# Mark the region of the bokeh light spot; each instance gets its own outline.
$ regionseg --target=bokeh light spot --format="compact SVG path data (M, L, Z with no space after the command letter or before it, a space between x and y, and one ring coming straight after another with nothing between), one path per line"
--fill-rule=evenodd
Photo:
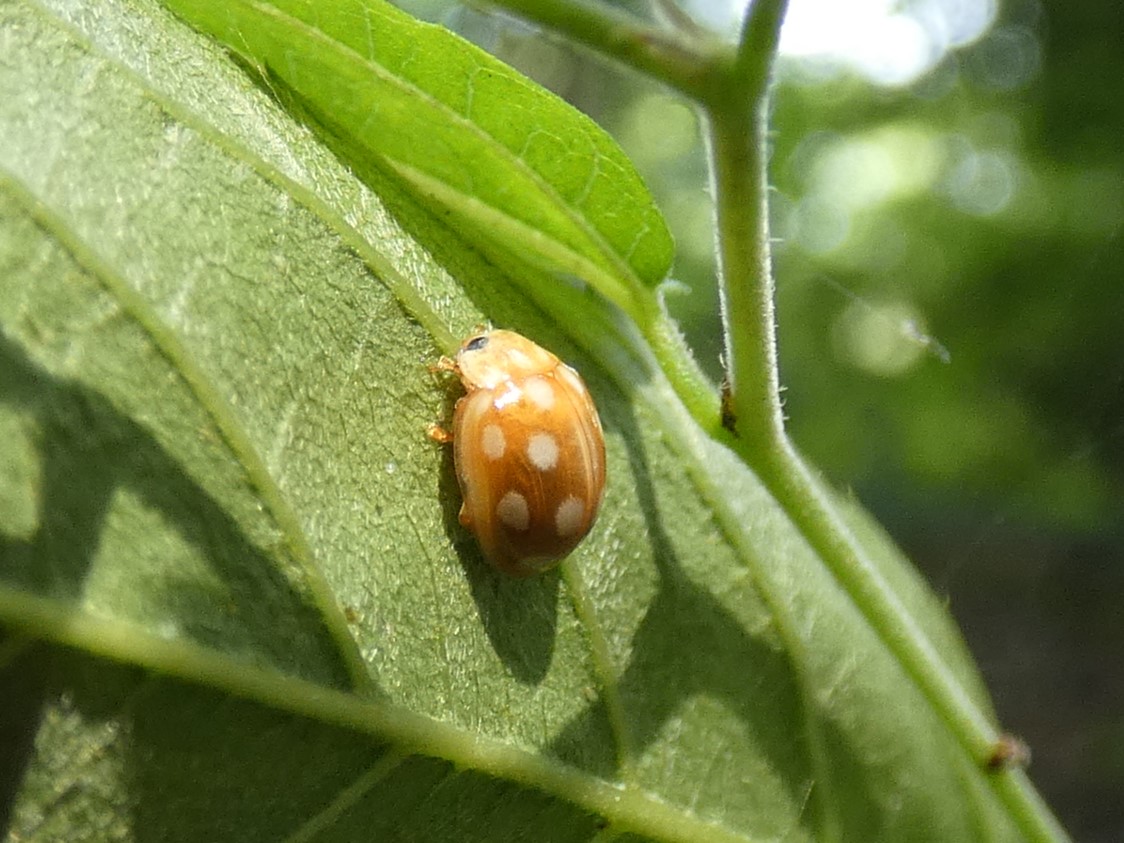
M833 329L833 340L839 356L859 369L881 377L899 376L911 369L925 353L927 345L918 339L925 336L920 324L920 317L909 305L902 303L876 303L860 300L851 303L838 317Z

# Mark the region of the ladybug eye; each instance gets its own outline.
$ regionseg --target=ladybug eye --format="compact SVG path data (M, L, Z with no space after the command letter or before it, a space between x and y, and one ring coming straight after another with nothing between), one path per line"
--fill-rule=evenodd
M484 348L488 343L488 337L485 335L480 335L469 340L464 346L463 350L467 352L478 351Z

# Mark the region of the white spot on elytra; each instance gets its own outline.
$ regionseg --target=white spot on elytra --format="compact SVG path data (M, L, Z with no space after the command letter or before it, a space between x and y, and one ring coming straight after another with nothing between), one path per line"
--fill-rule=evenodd
M523 387L525 392L532 403L542 410L547 411L551 410L555 404L555 392L553 384L545 378L540 376L534 376L524 381Z
M583 523L584 507L580 499L574 496L569 496L559 505L555 513L555 525L557 533L560 537L567 537L576 534L580 529Z
M520 493L513 491L507 491L499 501L496 507L496 513L501 523L512 529L521 531L527 529L529 525L529 510L526 498Z
M528 442L526 451L528 457L534 466L541 471L553 470L558 464L559 450L557 441L551 434L540 432L531 436Z
M501 428L494 424L489 424L484 427L481 437L481 443L483 451L486 457L492 460L498 460L503 456L506 448L506 442L504 434Z

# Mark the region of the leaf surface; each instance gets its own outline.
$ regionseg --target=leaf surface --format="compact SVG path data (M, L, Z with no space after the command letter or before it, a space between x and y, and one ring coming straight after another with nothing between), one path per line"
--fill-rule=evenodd
M172 0L168 5L236 51L304 105L310 118L351 146L355 155L376 158L476 237L508 244L516 237L527 257L547 268L583 278L625 310L634 313L645 289L663 280L671 263L672 245L667 227L635 170L617 146L596 124L491 56L437 26L418 22L386 3L360 0L314 4L302 0L262 3L246 0L224 3Z
M4 808L16 838L354 840L386 835L423 840L588 840L600 827L654 840L1013 840L982 773L971 767L919 693L754 476L733 455L701 434L641 345L618 327L576 344L616 319L604 303L541 272L512 277L476 252L401 180L402 167L364 169L363 184L311 132L288 117L218 48L151 4L54 2L0 5L0 604L3 717L33 736L14 753L15 788ZM533 336L581 368L603 412L610 478L600 524L561 571L527 581L508 581L489 569L455 519L459 504L449 456L425 437L426 424L447 415L456 392L426 367L485 316ZM630 292L662 276L661 245L626 248L555 190L521 223L583 255ZM880 534L855 513L873 556L982 705L987 703L958 637L938 604ZM438 31L386 15L421 52L398 57L419 90L459 92L484 59ZM301 93L318 112L353 89L337 89L340 51L363 47L300 34L307 21L266 32L323 71ZM557 101L526 83L506 119L562 132ZM459 153L428 151L409 165L463 194ZM418 106L395 85L370 92L388 134ZM502 157L470 162L494 188L527 163ZM579 169L592 174L620 151L587 147ZM359 119L347 111L333 130L356 140ZM371 149L401 164L410 149ZM228 30L258 45L246 20Z

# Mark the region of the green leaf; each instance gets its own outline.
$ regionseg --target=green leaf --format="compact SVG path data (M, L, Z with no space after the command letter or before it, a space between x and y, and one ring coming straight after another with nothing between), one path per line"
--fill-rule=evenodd
M778 506L739 459L699 431L645 348L602 302L535 272L513 278L485 260L389 177L361 183L310 132L287 116L220 50L148 2L54 2L0 6L0 618L8 633L0 642L0 734L28 735L3 762L16 786L1 808L16 839L196 840L247 839L589 840L603 827L632 840L1016 840L990 786ZM519 583L492 572L456 521L458 499L449 456L426 438L425 425L447 413L455 392L426 367L485 314L550 346L581 368L603 413L610 478L597 528L560 571ZM872 557L982 707L987 699L946 613L877 530L852 514ZM453 90L463 46L428 29L433 56L410 63L413 78L439 78ZM573 209L558 195L531 224L548 239ZM523 162L493 158L479 165L492 185L517 176ZM335 44L300 42L293 52L334 66ZM556 324L518 293L530 289L571 316ZM433 179L452 165L427 151ZM593 173L603 153L592 149L580 166Z
M342 136L360 165L374 161L392 170L479 239L487 239L493 248L515 250L544 268L581 277L626 311L638 316L652 286L664 279L673 256L670 235L644 184L616 144L591 120L491 56L440 27L419 22L380 0L320 3L286 0L278 2L171 0L167 4L199 28L216 36L302 103L328 134Z

